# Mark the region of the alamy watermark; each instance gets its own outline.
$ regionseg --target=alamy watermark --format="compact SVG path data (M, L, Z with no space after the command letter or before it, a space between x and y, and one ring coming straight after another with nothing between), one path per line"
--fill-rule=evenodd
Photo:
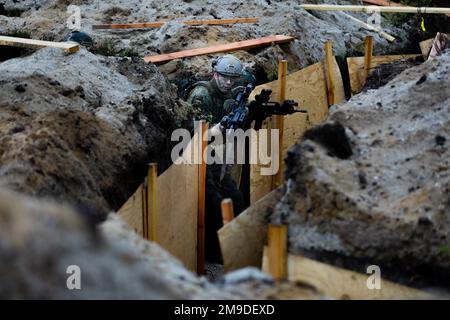
M67 13L71 15L69 17L67 20L67 28L71 30L77 30L77 31L81 30L81 8L75 5L69 5L67 8Z
M69 275L66 281L66 283L67 289L72 290L81 290L81 268L77 265L71 265L67 267L66 272Z
M180 128L175 130L171 136L171 141L178 141L171 153L172 162L177 165L184 164L199 164L203 162L209 165L214 164L243 164L245 163L261 165L261 175L273 175L278 172L280 160L279 157L279 129L261 129L257 131L253 129L248 129L244 131L243 129L228 129L224 132L216 126L205 132L204 136L200 138L200 130L199 121L194 121L194 138L192 139L190 132L186 129ZM208 143L204 152L200 152L201 148L201 140ZM246 152L245 148L247 140L249 148L248 157L248 161L246 161Z
M381 290L381 270L379 266L375 265L371 265L367 267L367 274L371 274L368 278L366 282L366 285L369 290Z

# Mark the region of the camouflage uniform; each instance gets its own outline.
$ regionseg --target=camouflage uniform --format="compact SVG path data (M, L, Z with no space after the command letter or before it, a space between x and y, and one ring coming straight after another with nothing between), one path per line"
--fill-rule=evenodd
M217 232L223 225L221 211L221 201L225 198L229 198L233 199L234 211L236 215L245 209L244 199L235 182L228 172L221 178L222 165L218 164L207 165L206 176L206 190L205 243L205 252L206 260L210 262L222 262ZM214 78L209 81L202 81L197 84L188 95L187 101L195 110L197 120L204 120L210 123L210 127L215 124L219 123L224 116L231 112L227 99L232 98L232 93L227 95L222 93L218 88Z
M218 88L214 78L209 81L201 81L193 88L188 97L187 101L195 110L197 120L204 120L210 123L217 124L230 110L224 110L223 106L226 100L232 98L231 94L227 95L223 94Z

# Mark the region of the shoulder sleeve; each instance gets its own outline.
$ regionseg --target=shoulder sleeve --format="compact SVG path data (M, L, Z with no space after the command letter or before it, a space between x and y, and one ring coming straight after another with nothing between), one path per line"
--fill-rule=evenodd
M202 120L210 121L211 115L210 116L211 103L211 99L209 95L208 89L202 86L197 86L192 90L187 99L187 101L193 109L194 113L194 117L198 120Z

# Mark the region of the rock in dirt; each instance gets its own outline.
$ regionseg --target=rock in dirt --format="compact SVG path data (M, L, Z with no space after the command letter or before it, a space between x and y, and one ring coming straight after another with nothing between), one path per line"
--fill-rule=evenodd
M0 186L40 197L50 197L69 202L74 205L92 209L94 215L102 216L111 209L118 209L135 190L145 172L147 163L151 161L159 162L162 170L170 164L170 136L173 129L181 125L186 118L187 108L179 102L171 86L155 66L147 64L140 59L107 57L96 56L84 49L70 56L57 49L43 49L26 58L12 59L0 64L0 163Z

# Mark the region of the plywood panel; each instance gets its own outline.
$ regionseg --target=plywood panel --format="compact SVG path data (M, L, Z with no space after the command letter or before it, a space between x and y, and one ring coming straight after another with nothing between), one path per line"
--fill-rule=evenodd
M141 236L144 236L144 232L143 227L144 223L143 218L144 211L143 204L143 185L141 185L136 191L119 210L118 213L121 217L135 232Z
M298 108L307 110L309 114L298 113L284 117L283 144L283 157L280 169L284 173L284 158L287 152L299 139L303 134L307 128L324 120L328 114L328 106L327 91L324 64L320 62L288 75L287 78L286 99L293 99L299 103ZM270 176L260 176L260 166L256 165L251 165L251 179L250 193L251 203L255 202L267 193L271 191L271 180ZM338 104L345 101L345 95L342 78L337 63L333 58L333 71L332 75L335 88L335 103ZM254 99L255 95L260 93L262 89L271 89L274 98L279 96L278 82L275 81L256 87L249 99ZM268 121L266 128L269 128L270 121Z
M267 221L266 216L278 201L281 194L278 188L261 199L219 230L218 233L224 264L225 271L229 271L249 266L261 267L263 248L267 238Z
M347 59L348 68L349 72L351 89L352 93L356 93L360 92L365 82L364 79L364 57L352 57ZM419 54L407 54L405 55L396 55L380 56L376 56L372 57L371 68L369 75L379 64L387 63L404 59L413 58L420 56Z
M367 286L367 280L370 274L363 274L333 266L300 256L288 254L288 280L295 281L308 284L314 287L320 292L330 297L338 299L418 299L431 298L431 295L425 292L401 285L382 279L381 280L381 290L374 289L370 290ZM268 248L264 247L264 256L262 270L268 274Z
M196 271L197 265L197 237L198 185L198 165L180 164L182 165L173 165L161 175L157 178L157 225L156 232L157 243L182 261L186 267L193 271Z

